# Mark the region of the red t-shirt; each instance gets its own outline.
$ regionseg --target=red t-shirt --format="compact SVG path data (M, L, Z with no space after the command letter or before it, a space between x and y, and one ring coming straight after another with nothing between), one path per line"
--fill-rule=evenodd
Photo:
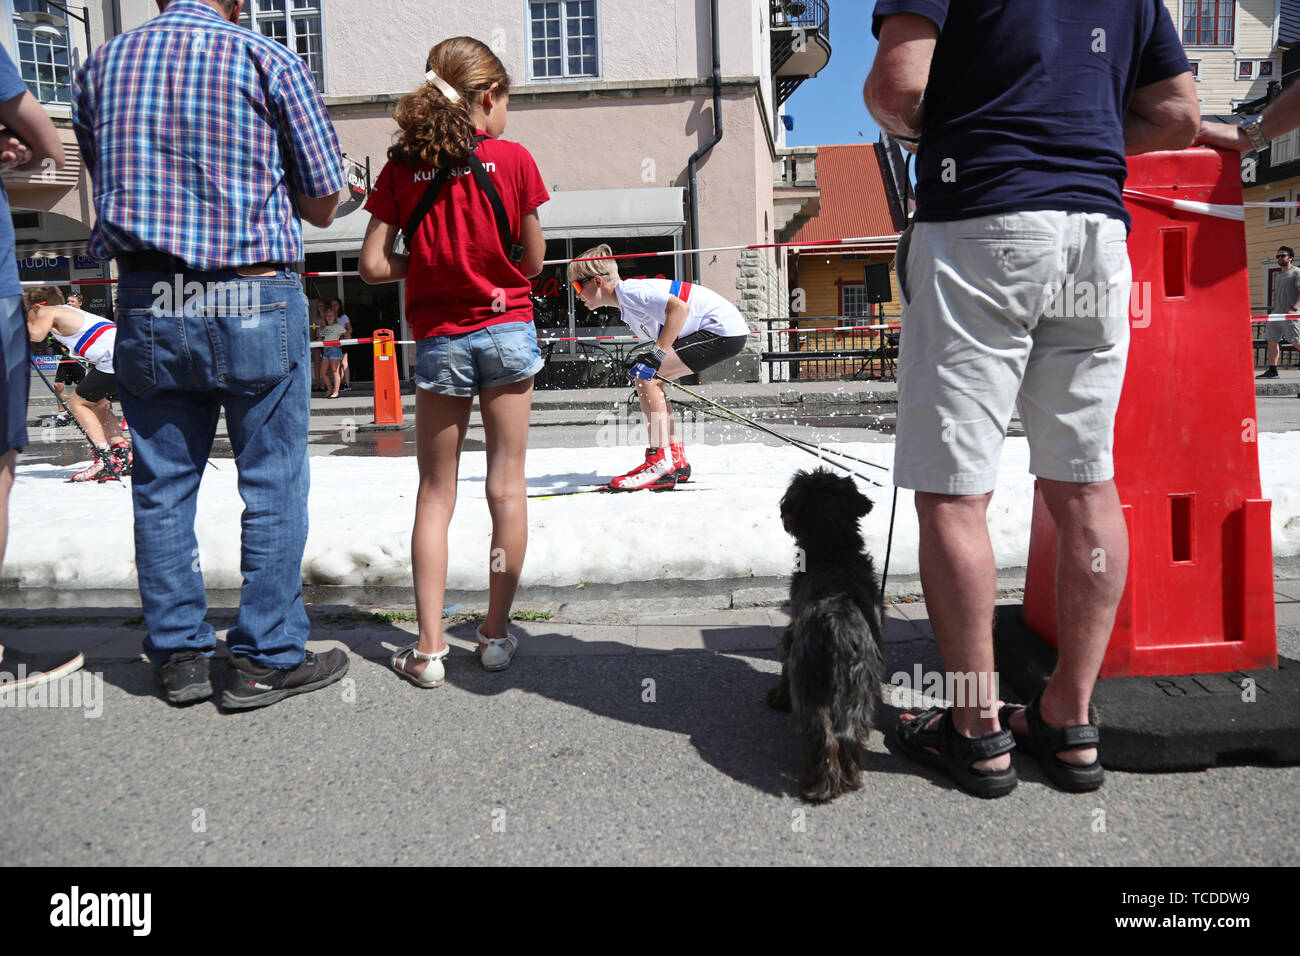
M506 257L491 204L465 165L455 169L417 230L411 251L406 283L406 316L416 339L463 333L506 322L532 321L531 281ZM534 160L521 144L489 138L481 141L476 152L502 198L513 236L519 239L523 216L550 199ZM415 168L391 161L382 169L365 207L379 221L403 227L427 189L435 171L428 167Z

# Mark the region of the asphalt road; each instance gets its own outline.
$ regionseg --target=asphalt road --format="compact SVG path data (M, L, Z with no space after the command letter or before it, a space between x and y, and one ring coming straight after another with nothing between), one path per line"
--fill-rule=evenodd
M1111 772L1098 793L1071 796L1052 789L1031 759L1017 757L1021 786L1001 801L979 801L894 753L882 734L873 733L865 787L826 806L809 806L797 794L798 749L784 716L768 710L762 698L779 670L770 648L777 633L750 610L731 628L720 611L696 650L667 648L674 640L642 635L636 647L601 642L598 626L528 624L531 635L510 671L485 675L463 641L449 660L447 685L431 690L415 688L386 669L387 648L410 639L396 624L352 624L316 633L353 651L347 682L254 712L222 715L212 703L175 710L154 694L149 665L104 647L87 668L104 679L101 716L88 718L84 709L9 709L0 721L0 751L7 755L0 781L0 840L9 863L83 865L270 864L837 864L1295 865L1300 862L1300 767L1232 766L1191 773L1146 775ZM890 626L886 671L939 667L934 644L895 609ZM886 706L879 717L888 729L897 711ZM80 640L75 626L59 635L66 643Z

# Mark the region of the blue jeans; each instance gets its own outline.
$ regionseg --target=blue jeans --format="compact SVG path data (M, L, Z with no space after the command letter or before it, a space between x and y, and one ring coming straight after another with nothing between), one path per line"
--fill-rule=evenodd
M12 450L25 448L28 443L27 414L31 372L30 357L31 353L21 295L0 298L0 404L0 456Z
M206 600L194 527L197 493L223 407L243 501L241 552L242 590L237 621L226 637L229 650L267 668L292 669L302 662L310 627L301 595L301 565L307 534L309 475L307 448L310 391L307 302L297 275L283 270L265 278L242 278L233 270L185 273L181 279L162 272L143 271L124 275L119 286L115 364L123 410L130 424L134 448L132 491L137 572L146 626L145 652L156 666L177 650L195 650L210 655L217 645L213 628L205 622Z

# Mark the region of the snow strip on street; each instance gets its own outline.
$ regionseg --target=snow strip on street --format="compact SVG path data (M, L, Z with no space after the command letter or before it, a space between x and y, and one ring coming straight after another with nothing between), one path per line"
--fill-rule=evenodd
M788 446L732 444L687 448L695 476L678 491L661 493L593 494L529 501L530 539L523 584L534 585L788 575L794 547L779 520L778 502L794 470L817 466L813 458ZM130 491L115 484L70 485L64 480L78 468L20 464L10 505L10 534L3 572L6 586L74 588L136 588ZM311 457L310 533L302 566L306 584L405 586L411 585L410 539L417 481L415 458ZM233 461L215 459L220 471L208 469L199 493L197 531L205 584L215 588L239 588L239 500ZM450 528L449 588L486 590L491 524L484 496L485 453L468 451L462 457L459 505ZM1027 560L1032 493L1025 439L1007 440L988 520L998 567L1023 567ZM1259 436L1263 496L1271 499L1274 554L1300 555L1300 431ZM530 494L604 481L637 463L639 448L536 449L527 454ZM911 492L900 491L890 573L916 573L918 532ZM878 569L884 562L891 489L861 486L877 505L862 525ZM893 444L858 443L836 446L849 453L889 467ZM856 468L889 483L889 473L861 465Z

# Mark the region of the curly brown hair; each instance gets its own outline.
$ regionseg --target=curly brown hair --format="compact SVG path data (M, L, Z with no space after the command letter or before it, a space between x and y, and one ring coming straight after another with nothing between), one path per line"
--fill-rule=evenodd
M431 49L426 61L426 70L432 70L459 94L460 99L452 103L434 83L427 82L400 101L392 116L400 128L396 141L388 150L388 159L411 166L447 167L463 163L470 153L476 129L470 114L470 104L474 94L481 94L497 84L496 95L509 93L510 78L501 62L488 46L473 37L459 36L442 41Z

